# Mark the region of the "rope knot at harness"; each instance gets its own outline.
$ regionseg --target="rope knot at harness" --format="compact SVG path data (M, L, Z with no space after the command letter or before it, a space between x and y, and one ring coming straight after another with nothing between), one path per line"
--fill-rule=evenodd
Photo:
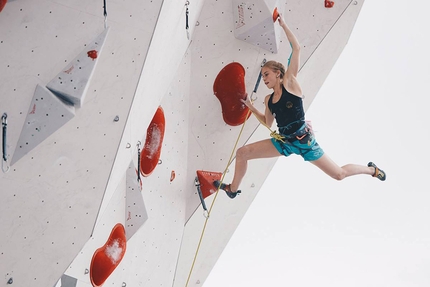
M272 131L270 134L271 137L277 140L283 142L281 143L285 143L284 139L286 139L275 131Z

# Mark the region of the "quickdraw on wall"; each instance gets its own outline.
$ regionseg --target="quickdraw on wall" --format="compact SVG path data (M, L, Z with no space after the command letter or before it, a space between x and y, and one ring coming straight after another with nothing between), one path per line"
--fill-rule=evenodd
M222 176L222 173L217 172L213 172L198 170L197 172L197 176L195 179L195 184L197 188L198 193L204 212L204 216L209 219L209 213L205 203L205 198L217 192L217 188L212 184L216 180L221 180Z
M7 113L4 113L1 118L2 122L2 169L4 173L8 172L10 168L7 161L8 161L7 148Z
M190 39L189 30L189 7L188 9L190 2L188 1L187 0L185 5L186 7L185 17L186 19L185 28L187 33L187 37L188 41Z
M106 30L107 26L107 13L106 0L103 0L104 6L103 4L103 8L104 12L103 11L104 19L104 27Z
M138 151L137 155L138 153L138 158L137 162L138 166L137 171L137 181L140 183L138 184L142 184L141 181L141 177L140 166L141 162L140 164L141 148L140 150L141 143L142 142L138 141L137 146Z

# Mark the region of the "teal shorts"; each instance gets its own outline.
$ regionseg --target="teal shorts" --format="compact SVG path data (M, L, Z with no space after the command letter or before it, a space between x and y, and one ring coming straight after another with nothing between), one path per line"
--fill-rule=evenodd
M284 143L273 138L271 140L275 147L281 155L288 156L294 153L294 154L301 155L305 161L313 161L317 160L323 156L324 152L317 142L312 134L308 142L304 143L300 143L298 139L291 142L285 140L285 143Z

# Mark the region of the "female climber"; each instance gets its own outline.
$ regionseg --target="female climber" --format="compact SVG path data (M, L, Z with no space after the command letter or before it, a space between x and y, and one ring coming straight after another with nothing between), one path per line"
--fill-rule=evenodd
M238 188L246 172L248 160L262 158L278 157L282 155L288 156L294 153L299 155L319 168L328 175L337 180L341 180L352 175L365 174L371 175L382 181L386 179L385 172L370 161L367 166L348 164L340 167L328 157L317 143L311 130L306 123L302 99L302 90L296 78L300 64L300 44L280 14L278 21L292 47L292 53L289 60L289 64L286 70L283 64L275 61L267 61L261 70L262 78L267 87L273 90L273 93L265 97L265 110L263 114L255 108L248 96L242 101L254 114L262 122L270 127L275 119L282 139L271 138L246 145L237 150L234 177L231 184L225 184L215 180L214 185L225 191L230 198L234 198L241 192Z

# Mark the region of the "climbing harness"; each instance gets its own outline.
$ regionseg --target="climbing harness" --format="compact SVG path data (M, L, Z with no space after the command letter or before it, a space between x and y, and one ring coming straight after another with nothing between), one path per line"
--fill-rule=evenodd
M107 26L107 13L106 0L103 0L104 6L103 4L104 13L103 11L104 19L104 27L106 30Z
M2 170L5 174L6 173L8 172L10 168L7 162L8 158L7 153L7 113L4 113L1 118L2 122L2 166ZM6 167L5 165L6 163Z
M137 162L138 166L137 176L137 180L141 185L141 179L140 172L141 174L140 167L140 163L141 151L140 149L141 143L139 140L137 144L138 154L137 152L138 156Z
M220 187L223 182L229 167L233 161L234 153L244 129L246 122L246 120L243 123L231 153L226 167L223 172L221 177L219 186L218 186L213 200L208 211L204 213L205 218L206 218L196 250L195 254L190 270L186 283L185 287L188 287L189 283L200 248L210 215L219 193ZM261 79L261 70L253 91L251 95L251 99L253 94L257 91L259 83ZM265 58L261 65L261 67L265 64L266 60ZM244 118L247 119L250 112L252 111L248 110L248 115ZM196 184L199 191L200 185ZM206 206L202 207L206 210L208 209L204 207ZM198 181L196 178L196 182ZM200 197L200 192L199 195Z
M287 146L291 146L299 150L301 155L303 156L307 154L312 151L313 151L313 147L312 142L313 144L314 136L313 131L310 126L307 122L303 121L302 126L296 131L288 135L282 134L286 142L281 146L285 156L291 154Z

